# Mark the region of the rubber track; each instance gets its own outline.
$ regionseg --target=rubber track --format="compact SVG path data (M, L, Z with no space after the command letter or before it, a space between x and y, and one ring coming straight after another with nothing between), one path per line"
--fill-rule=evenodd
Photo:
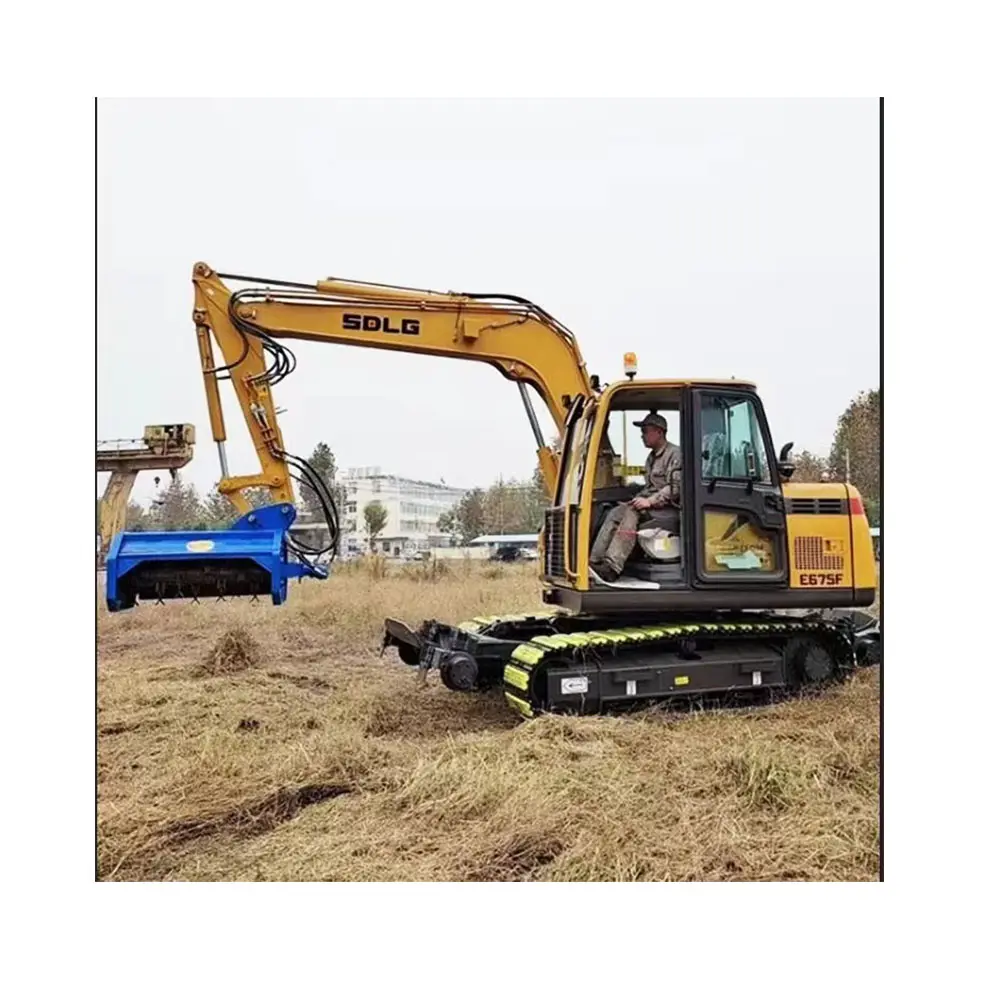
M478 634L486 634L488 630L499 624L509 624L525 622L536 620L542 622L548 622L558 617L566 616L562 610L549 613L543 611L539 612L486 616L480 616L457 624L455 628Z
M516 647L504 669L504 692L508 704L524 718L532 718L542 708L531 695L533 674L554 659L581 659L590 651L618 654L668 639L696 638L705 636L739 638L750 636L766 636L770 638L791 638L796 636L819 635L832 640L840 649L836 650L838 663L854 664L853 648L843 630L834 623L784 621L741 623L699 623L625 627L617 629L538 636Z

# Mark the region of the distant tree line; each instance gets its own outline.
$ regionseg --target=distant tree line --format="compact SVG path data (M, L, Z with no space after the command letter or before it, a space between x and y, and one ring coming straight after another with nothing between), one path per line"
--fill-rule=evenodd
M860 392L839 417L833 441L827 456L815 455L806 450L791 457L797 466L792 481L817 482L826 479L837 481L849 481L861 492L869 522L874 526L881 526L881 389Z
M467 544L478 536L486 534L527 534L540 532L548 499L539 467L529 480L498 480L486 489L478 488L469 491L447 512L439 518L438 528L457 544Z
M179 474L157 492L149 507L131 500L127 510L126 531L157 530L213 530L228 527L240 516L232 503L215 488L203 496L193 484L184 482L183 477ZM342 506L344 487L335 480L337 469L335 458L327 443L319 442L309 459L309 463L328 488L339 511ZM297 516L300 520L324 520L320 499L313 489L299 483L296 502ZM261 486L242 491L244 496L255 509L273 502L269 491Z

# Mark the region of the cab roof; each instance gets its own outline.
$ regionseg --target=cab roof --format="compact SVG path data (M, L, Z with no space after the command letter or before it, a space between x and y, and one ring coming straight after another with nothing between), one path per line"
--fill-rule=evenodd
M695 387L705 387L716 388L723 387L756 390L756 383L749 380L733 377L726 379L716 377L712 378L649 379L643 379L637 378L633 380L624 379L608 385L608 389L623 389L631 386L637 389L657 388L662 389L675 389Z
M603 398L613 410L640 408L672 407L679 404L681 395L687 389L698 388L717 391L734 390L756 392L756 384L744 379L692 378L688 379L642 380L624 380L613 383L600 393L591 398L598 404Z

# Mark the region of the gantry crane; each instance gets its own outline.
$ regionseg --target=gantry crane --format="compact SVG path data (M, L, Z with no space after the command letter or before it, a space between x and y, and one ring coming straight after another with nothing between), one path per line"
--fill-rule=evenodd
M113 538L124 530L129 498L139 472L167 470L174 479L178 470L192 461L196 430L192 424L168 424L164 425L146 425L142 439L116 439L97 442L96 471L112 473L100 500L99 527L100 542L99 561L103 563Z

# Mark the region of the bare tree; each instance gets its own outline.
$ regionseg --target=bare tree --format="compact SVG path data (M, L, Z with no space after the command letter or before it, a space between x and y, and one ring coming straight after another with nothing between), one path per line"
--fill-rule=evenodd
M790 459L795 465L795 472L791 481L814 483L822 481L824 474L829 474L829 462L824 458L805 450L798 454L793 454Z
M374 499L363 507L363 516L366 528L366 532L369 549L371 549L378 536L385 528L388 518L388 512L381 502Z
M881 487L881 390L870 390L857 395L840 417L830 455L830 470L832 479L843 481L847 479L849 461L850 469L850 479L868 504L879 500Z

